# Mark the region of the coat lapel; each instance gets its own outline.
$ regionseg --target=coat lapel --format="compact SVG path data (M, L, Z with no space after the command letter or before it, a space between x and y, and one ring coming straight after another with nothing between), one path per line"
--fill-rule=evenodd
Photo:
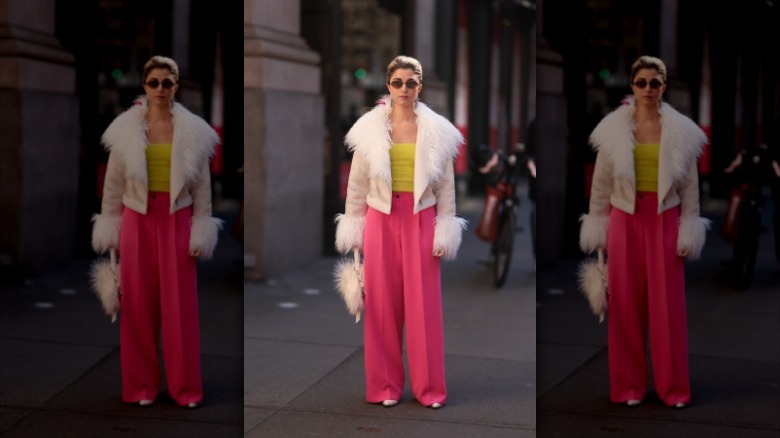
M415 111L417 115L417 140L415 149L414 188L414 197L416 205L430 184L439 180L444 174L444 169L458 153L460 144L464 142L462 135L448 120L432 111L424 104L419 102ZM375 107L359 119L346 135L345 140L349 150L360 154L369 164L369 178L381 178L391 189L392 185L389 150L392 145L390 119L390 96L383 96Z
M193 114L181 105L175 102L173 109L174 139L173 137L170 177L170 186L171 212L173 212L174 203L188 183L198 178L204 161L209 159L219 141L219 136L204 120ZM148 141L145 134L146 100L143 96L135 105L116 118L103 135L102 140L108 150L115 150L120 154L125 165L125 177L135 178L141 181L144 187L148 188L147 164L145 152Z

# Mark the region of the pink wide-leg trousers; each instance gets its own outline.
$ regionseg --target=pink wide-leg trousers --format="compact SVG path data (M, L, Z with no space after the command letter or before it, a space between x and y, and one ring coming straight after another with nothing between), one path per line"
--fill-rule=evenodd
M158 338L162 327L162 347L168 391L175 402L183 406L192 403L201 403L203 395L201 377L196 268L196 259L188 255L192 212L191 208L185 208L169 215L169 193L150 192L147 215L143 215L125 207L123 211L120 234L121 296L120 352L123 388L122 400L126 402L156 399L160 386L160 367L158 361Z
M631 215L615 208L611 209L607 245L609 294L608 349L610 384L610 399L614 402L624 402L631 399L642 400L647 390L648 376L646 353L646 337L649 324L650 348L656 393L666 405L690 402L690 393L684 276L684 259L676 255L680 213L677 207L657 215L657 193L638 192L635 215Z
M364 339L367 401L373 403L389 400L400 400L404 386L404 368L402 360L402 344L404 325L406 325L406 345L412 391L416 399L425 407L435 403L445 404L447 396L444 367L444 343L439 259L432 255L433 247L435 208L431 207L416 214L413 213L413 193L393 193L391 212L388 216L371 208L367 210L364 240L365 304Z

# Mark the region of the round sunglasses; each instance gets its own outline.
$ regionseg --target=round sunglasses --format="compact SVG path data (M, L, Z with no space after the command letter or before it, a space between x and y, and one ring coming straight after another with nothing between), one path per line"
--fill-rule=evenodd
M399 79L396 79L391 82L387 83L396 89L400 89L403 85L406 85L407 89L415 88L419 86L421 84L416 81L412 79L410 79L405 82Z
M157 89L161 84L164 90L165 89L170 89L176 84L172 80L168 79L167 78L161 81L156 80L158 79L153 78L146 82L146 86L152 89Z
M639 79L633 83L634 86L640 89L644 89L649 85L651 89L659 89L663 84L663 82L659 81L660 80L654 79L650 80L649 82L644 79Z

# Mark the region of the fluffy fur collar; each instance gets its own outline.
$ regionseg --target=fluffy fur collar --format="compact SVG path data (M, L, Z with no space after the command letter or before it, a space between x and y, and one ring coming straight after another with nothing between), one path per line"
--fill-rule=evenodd
M172 111L174 131L171 162L171 185L170 190L172 202L186 184L196 179L200 172L204 161L209 159L219 141L219 136L205 121L178 103L174 103ZM145 117L148 111L145 97L140 97L134 105L116 118L106 130L102 137L102 141L107 151L118 153L124 164L126 177L139 179L147 184L147 171L145 150L147 146Z
M443 177L445 166L449 160L455 158L464 139L461 133L444 117L436 113L423 103L418 102L415 112L417 116L417 141L415 157L415 186L417 186L419 170L424 170L423 175L430 182L435 182ZM391 107L390 95L384 95L373 109L362 116L347 133L345 140L350 151L360 154L369 163L369 177L382 179L390 185L391 175L389 150L391 146L391 127L390 123Z
M707 139L706 134L689 118L683 115L666 103L662 103L660 110L662 130L659 158L659 194L666 193L673 184L686 178L691 161L698 158ZM594 130L590 137L590 142L595 150L607 154L613 166L613 176L626 178L635 183L633 151L635 143L633 117L636 109L634 100L631 96L625 105L622 105L604 118Z

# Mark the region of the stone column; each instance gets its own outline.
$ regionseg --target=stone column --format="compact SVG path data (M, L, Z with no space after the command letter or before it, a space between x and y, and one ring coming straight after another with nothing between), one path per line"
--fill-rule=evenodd
M192 5L191 0L177 0L172 3L171 20L170 24L172 45L171 50L171 56L176 62L179 68L180 80L180 87L176 99L194 113L206 118L206 111L204 107L203 90L200 84L191 79L190 46L191 37L190 24L192 20Z
M679 7L678 0L661 0L660 21L660 49L659 56L663 60L667 70L668 85L664 98L673 106L682 113L690 116L692 108L691 101L691 92L688 84L679 80L677 64L678 24L678 15Z
M563 57L552 49L542 35L543 0L537 2L537 71L536 104L538 143L537 149L538 189L536 211L537 217L543 218L537 230L539 242L543 242L537 248L537 263L542 267L561 257L564 253L565 220L563 207L566 203L567 171L567 161L561 157L567 157L567 102L564 93L564 80Z
M244 0L244 148L245 170L245 278L255 280L282 275L322 255L322 222L324 189L323 154L325 145L324 102L320 89L320 56L308 48L300 34L300 1Z
M423 67L423 89L420 100L433 108L439 114L451 119L452 112L450 108L446 85L440 78L439 69L446 66L437 66L435 53L438 49L435 42L437 21L436 8L436 0L419 0L414 3L413 22L414 34L412 51Z
M26 1L0 1L0 143L0 270L22 275L35 274L71 259L75 253L78 183L79 146L79 109L75 89L74 57L63 50L55 35L55 0L30 0Z

